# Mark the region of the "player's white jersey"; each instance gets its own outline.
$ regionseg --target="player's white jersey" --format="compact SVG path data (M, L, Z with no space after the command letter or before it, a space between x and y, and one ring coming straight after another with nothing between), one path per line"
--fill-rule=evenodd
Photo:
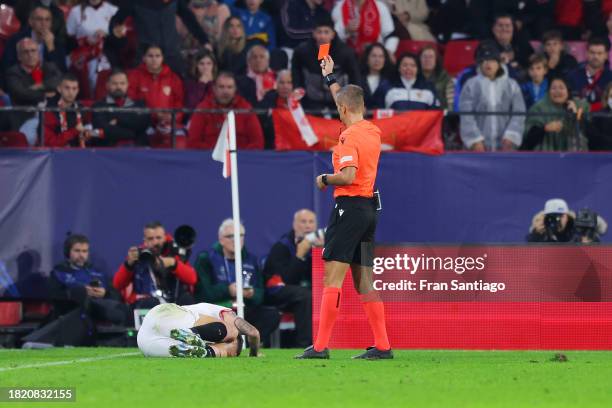
M173 329L188 329L195 326L196 321L203 315L222 320L222 314L228 312L233 312L231 309L213 304L201 303L192 305L180 306L173 303L159 304L149 311L146 315L137 336L137 342L140 349L146 356L155 356L166 357L170 356L168 347L179 342L170 338L170 331Z

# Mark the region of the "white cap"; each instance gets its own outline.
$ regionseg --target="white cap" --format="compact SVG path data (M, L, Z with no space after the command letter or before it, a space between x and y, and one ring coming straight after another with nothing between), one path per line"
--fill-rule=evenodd
M544 214L565 214L569 213L569 209L567 204L565 200L556 198L558 199L551 199L545 202Z

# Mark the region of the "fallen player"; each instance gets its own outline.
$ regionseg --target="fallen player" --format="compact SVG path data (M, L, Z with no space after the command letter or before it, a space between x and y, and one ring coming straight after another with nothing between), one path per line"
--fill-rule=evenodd
M258 330L245 320L239 317L230 309L213 304L203 303L181 306L171 303L167 303L156 306L147 313L137 336L138 347L146 357L194 357L203 358L236 357L240 355L243 344L242 335L247 335L251 357L257 357L260 340L260 336Z

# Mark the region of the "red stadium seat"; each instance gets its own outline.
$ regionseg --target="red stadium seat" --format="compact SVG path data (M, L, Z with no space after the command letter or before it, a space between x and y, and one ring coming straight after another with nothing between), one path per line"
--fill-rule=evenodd
M459 40L455 41L451 41L446 44L444 59L444 67L451 76L455 76L465 68L471 65L475 62L475 51L478 45L478 41L468 40Z
M10 37L14 34L19 31L21 25L19 21L15 15L12 7L7 6L3 4L4 5L0 5L0 38L6 39Z
M565 41L566 45L570 54L574 56L579 63L586 61L587 49L586 42L582 41Z
M25 135L19 132L0 132L0 148L5 147L29 147L29 145L25 136Z
M439 49L438 44L432 41L423 41L405 40L401 40L398 45L397 49L395 53L396 58L399 58L402 54L407 53L418 54L423 47L428 45L432 45Z

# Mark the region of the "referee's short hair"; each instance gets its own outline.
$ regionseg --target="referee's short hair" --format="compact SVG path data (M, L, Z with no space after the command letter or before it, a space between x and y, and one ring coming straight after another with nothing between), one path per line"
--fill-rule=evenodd
M337 104L346 107L349 111L357 113L365 111L364 94L364 90L359 86L350 84L341 88L341 89L337 94Z

